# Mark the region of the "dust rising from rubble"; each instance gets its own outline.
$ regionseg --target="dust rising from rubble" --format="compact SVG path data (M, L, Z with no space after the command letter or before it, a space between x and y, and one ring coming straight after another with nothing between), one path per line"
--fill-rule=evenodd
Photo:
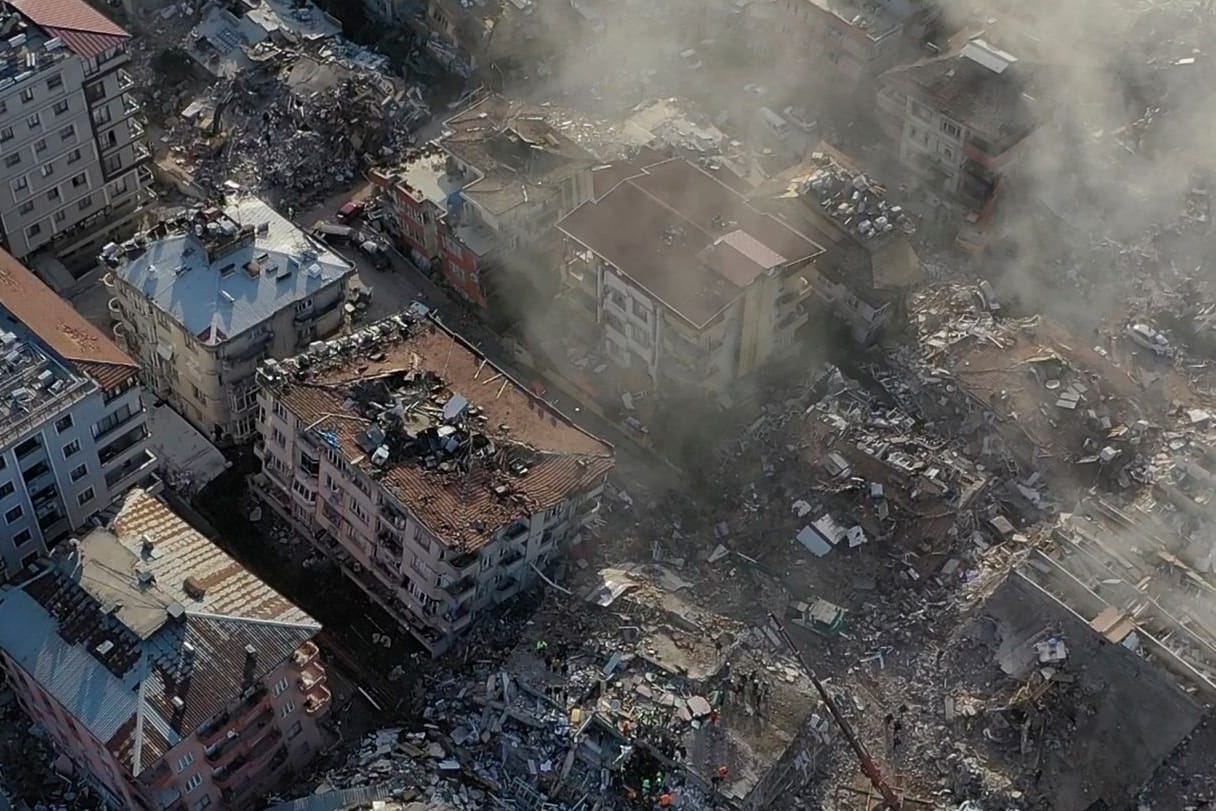
M1081 332L1091 330L1101 318L1128 310L1127 287L1138 285L1137 274L1156 272L1158 237L1176 226L1189 192L1209 168L1216 103L1202 67L1216 42L1216 7L1208 0L1151 3L1134 0L1076 0L1069 2L990 0L943 0L948 30L963 29L955 38L981 34L1015 55L1025 65L1043 71L1037 103L1049 107L1047 123L1026 141L1022 165L1009 181L1023 205L1004 230L998 257L988 257L982 274L1001 277L1008 292L1025 301L1027 311L1050 307L1055 317ZM1205 258L1200 253L1178 264L1189 273ZM1044 205L1056 215L1044 217Z

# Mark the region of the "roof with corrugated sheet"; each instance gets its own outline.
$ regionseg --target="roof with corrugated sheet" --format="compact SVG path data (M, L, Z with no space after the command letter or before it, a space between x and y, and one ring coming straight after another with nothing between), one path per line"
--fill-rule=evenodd
M0 647L135 774L148 767L212 716L237 703L245 689L261 680L321 629L310 617L247 571L150 493L135 489L126 497L110 529L95 530L28 581L0 592ZM257 652L249 658L247 645Z
M73 52L85 58L90 58L120 45L130 36L126 31L82 0L10 0L10 5L51 36L59 38Z

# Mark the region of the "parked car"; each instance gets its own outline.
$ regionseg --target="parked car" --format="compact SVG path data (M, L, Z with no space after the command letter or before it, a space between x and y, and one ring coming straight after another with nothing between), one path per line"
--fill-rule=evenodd
M311 231L312 235L331 245L348 243L354 235L354 229L349 226L323 221L315 223Z
M354 222L362 218L367 208L367 202L360 200L350 200L343 205L338 211L335 218L341 223L349 223Z
M385 269L391 266L388 246L377 240L364 236L359 243L359 250L364 254L370 258L374 266L378 269Z
M1137 323L1128 327L1128 335L1135 343L1159 356L1168 356L1172 351L1169 341L1162 333L1150 326L1142 323Z

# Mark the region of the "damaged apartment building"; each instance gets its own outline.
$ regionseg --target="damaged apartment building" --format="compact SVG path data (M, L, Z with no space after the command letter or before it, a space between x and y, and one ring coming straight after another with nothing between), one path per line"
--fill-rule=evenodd
M783 220L827 248L816 261L812 284L819 295L845 324L856 342L867 345L889 324L900 322L906 311L906 294L924 281L924 271L910 239L917 225L913 217L900 205L887 199L885 188L852 166L848 158L822 142L806 161L761 184L748 195L752 205Z
M593 157L549 124L541 111L491 95L446 121L444 138L409 155L398 168L372 171L372 179L382 192L387 227L418 266L437 272L457 294L481 308L487 308L503 275L526 274L528 268L540 265L554 243L552 226L558 219L591 196Z
M135 489L126 496L111 523L94 529L27 570L22 579L0 591L0 665L21 709L38 725L105 806L116 811L194 811L205 808L250 810L265 793L280 788L285 775L301 770L330 739L321 725L333 700L314 639L321 626L286 599L269 588L147 492Z
M961 230L959 246L969 251L981 248L1003 181L1025 153L1030 137L1051 115L1040 64L1027 63L977 37L954 53L890 70L882 76L876 103L880 123L887 135L898 144L900 161L922 180L921 190L932 204L964 214L970 226Z
M0 146L3 152L0 216L6 248L18 258L38 264L36 253L52 254L74 269L70 275L51 258L46 273L58 287L71 287L78 269L80 276L92 269L97 245L123 229L139 212L152 175L146 164L151 156L143 141L143 128L136 119L140 107L130 94L135 82L124 68L129 63L128 34L82 0L11 0L0 4Z
M613 458L612 446L582 431L428 316L409 311L329 342L313 344L307 352L285 361L268 360L259 367L259 437L254 452L264 463L254 482L255 492L323 553L339 562L343 572L437 656L480 617L533 583L571 547L581 541L583 527L593 519Z
M237 442L251 437L256 429L256 364L265 357L286 357L337 331L345 321L346 282L354 266L309 237L259 199L246 196L224 208L190 209L177 219L163 222L129 242L107 245L101 260L110 269L103 281L115 291L111 306L119 321L115 332L140 359L150 385L203 433L220 441Z
M0 583L16 574L74 531L87 525L132 486L159 491L158 458L150 451L147 413L138 376L139 365L11 255L0 251Z
M603 183L606 192L565 216L556 226L567 242L561 270L565 289L561 298L571 319L570 331L580 331L593 346L601 347L619 374L622 390L725 391L733 381L794 350L799 329L810 320L813 262L825 249L783 222L750 206L744 196L684 159L670 159L639 168L623 163L616 177Z

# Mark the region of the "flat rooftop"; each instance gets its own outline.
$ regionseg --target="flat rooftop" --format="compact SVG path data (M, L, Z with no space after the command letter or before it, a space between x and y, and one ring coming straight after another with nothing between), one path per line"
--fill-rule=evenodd
M585 203L558 222L559 231L595 253L694 325L705 324L741 295L744 288L768 270L813 259L825 250L810 238L748 204L745 198L696 166L679 158L651 165L623 181L598 200Z
M851 27L863 32L872 40L878 40L897 33L908 15L901 15L893 6L904 5L900 3L894 3L889 0L803 0L834 16Z
M258 198L246 197L223 209L196 210L121 246L108 246L102 258L122 280L143 292L155 306L207 345L220 345L269 320L273 315L346 278L355 271L353 266L291 223Z
M318 624L188 525L155 496L139 489L129 492L110 526L92 531L76 544L62 546L46 570L0 592L0 646L136 775L219 711L237 702L244 690L278 665L321 628Z
M557 504L573 493L594 487L613 466L613 447L580 429L458 337L432 319L402 313L351 335L314 345L306 354L284 361L264 362L258 379L273 390L321 442L339 449L349 464L365 469L447 543L471 551L486 545L499 529Z

